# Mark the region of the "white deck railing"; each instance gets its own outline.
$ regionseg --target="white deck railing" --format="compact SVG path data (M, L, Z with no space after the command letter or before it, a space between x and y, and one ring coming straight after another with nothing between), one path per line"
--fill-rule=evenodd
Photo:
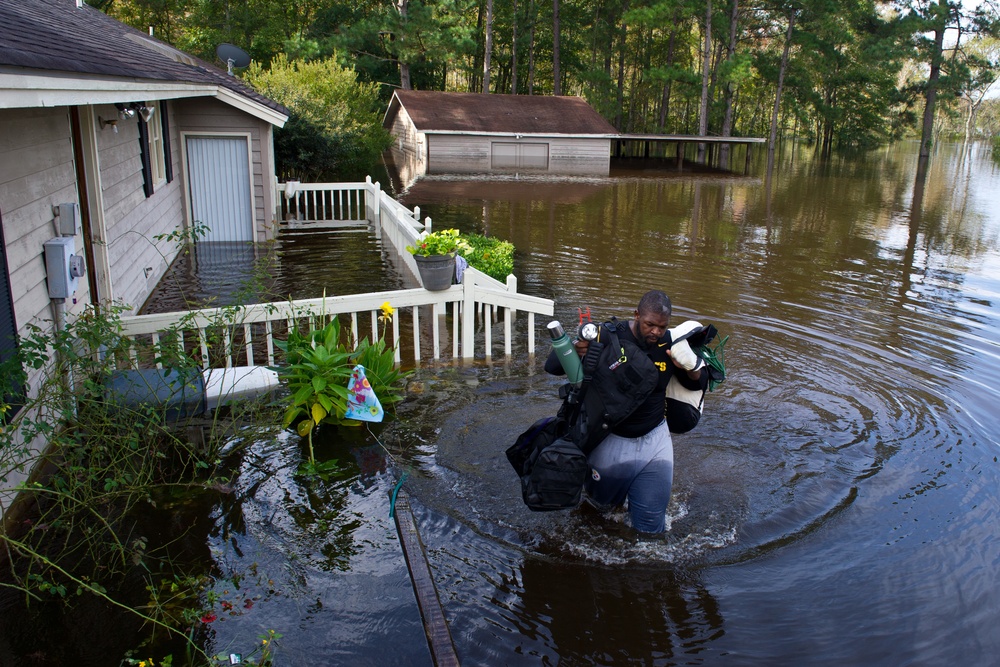
M366 183L305 183L291 182L277 184L279 195L279 220L285 221L318 222L342 222L365 224L371 219L369 211L371 205L366 196Z
M278 219L295 226L319 228L363 225L372 224L377 238L390 241L401 262L415 278L418 274L414 257L405 251L405 246L414 245L419 235L431 231L431 218L426 218L421 223L419 206L411 211L381 190L381 185L367 177L365 182L347 183L277 183L279 199Z
M517 293L517 278L509 275L505 284L468 267L462 283L439 292L419 288L230 307L124 317L122 323L134 364L162 367L162 359L167 353L187 355L203 368L280 364L280 349L276 359L274 338L282 339L291 327L311 328L319 322L337 315L353 346L366 336L373 340L381 334L395 350L395 361L400 364L405 350L415 363L423 360L428 340L434 359L440 359L450 339L451 358L474 358L478 342L484 357L492 357L494 350L494 324L502 320L503 354L510 356L513 350L515 318L520 311L526 315L526 352L535 352L535 315L552 316L554 309L552 300ZM411 211L383 192L369 177L362 183L278 184L281 220L294 219L297 225L322 227L369 224L415 278L419 273L412 255L404 250L407 245L414 245L421 233L430 231L431 219L419 222L419 207ZM382 304L388 302L396 312L387 330L379 319Z
M193 359L203 368L281 364L280 353L276 359L274 340L283 338L292 326L306 327L321 326L332 316L341 316L342 332L349 331L353 346L364 337L376 338L383 333L388 344L394 346L396 363L401 363L404 348L411 353L414 363L423 360L428 335L433 358L440 359L450 337L452 358L474 358L478 342L486 359L492 357L494 349L494 325L502 319L503 353L511 356L514 337L514 321L520 311L526 315L526 351L532 355L535 350L535 315L552 316L553 301L517 293L515 276L509 276L506 285L470 268L465 271L463 283L441 291L430 291L420 288L190 311L122 317L123 333L130 341L151 343L153 353L141 353L139 345L130 345L133 364L162 367L157 361L164 351L181 353ZM384 302L389 303L396 311L387 327L378 319ZM450 314L450 332L446 329Z

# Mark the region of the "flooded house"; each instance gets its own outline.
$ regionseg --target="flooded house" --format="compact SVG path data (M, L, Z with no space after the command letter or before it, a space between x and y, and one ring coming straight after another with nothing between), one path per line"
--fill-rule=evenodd
M273 236L276 192L272 130L286 123L288 110L258 94L228 72L125 25L78 0L23 0L0 4L0 361L10 357L30 324L49 330L61 321L81 314L89 304L117 302L130 314L138 311L179 251L178 242L163 236L198 223L208 229L206 240L258 242Z
M395 138L391 153L403 183L408 184L422 174L465 173L517 173L608 176L609 172L612 140L619 136L614 127L579 96L542 96L396 90L382 122Z

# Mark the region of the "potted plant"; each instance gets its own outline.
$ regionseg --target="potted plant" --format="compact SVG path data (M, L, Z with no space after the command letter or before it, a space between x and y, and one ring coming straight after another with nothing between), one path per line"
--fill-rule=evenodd
M416 245L406 247L407 251L414 255L424 289L439 291L449 287L455 274L455 254L464 255L471 251L471 247L461 236L457 229L452 228L429 233L417 239Z

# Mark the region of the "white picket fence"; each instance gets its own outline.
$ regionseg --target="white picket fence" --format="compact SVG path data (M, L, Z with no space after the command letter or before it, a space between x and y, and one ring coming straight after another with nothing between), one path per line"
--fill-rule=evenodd
M355 346L362 338L383 336L395 349L395 361L401 364L404 350L415 363L423 360L428 346L435 361L449 351L452 358L474 359L478 343L485 359L494 355L494 326L503 342L503 354L512 355L516 317L525 315L526 352L535 353L535 315L552 316L554 309L552 300L517 293L517 279L511 275L504 284L470 267L465 272L462 283L439 292L419 288L178 312L122 317L123 332L128 340L152 345L130 345L133 364L163 366L157 360L166 345L196 360L203 369L239 366L276 365L275 336L284 337L292 326L311 328L336 315ZM411 211L384 193L370 178L363 183L331 184L294 184L292 194L286 195L288 184L277 184L282 199L281 214L294 216L296 225L335 226L368 223L413 275L419 275L412 255L403 249L431 227L431 219L419 222L419 209ZM390 321L379 320L382 305L388 302L396 312Z

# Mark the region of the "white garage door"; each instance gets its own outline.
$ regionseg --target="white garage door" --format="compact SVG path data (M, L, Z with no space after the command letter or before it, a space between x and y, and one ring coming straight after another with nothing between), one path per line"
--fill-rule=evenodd
M492 169L519 169L544 170L548 169L548 143L530 143L492 142Z
M253 213L248 141L247 137L216 137L188 136L186 140L190 188L191 205L193 220L210 228L204 241L253 241Z

